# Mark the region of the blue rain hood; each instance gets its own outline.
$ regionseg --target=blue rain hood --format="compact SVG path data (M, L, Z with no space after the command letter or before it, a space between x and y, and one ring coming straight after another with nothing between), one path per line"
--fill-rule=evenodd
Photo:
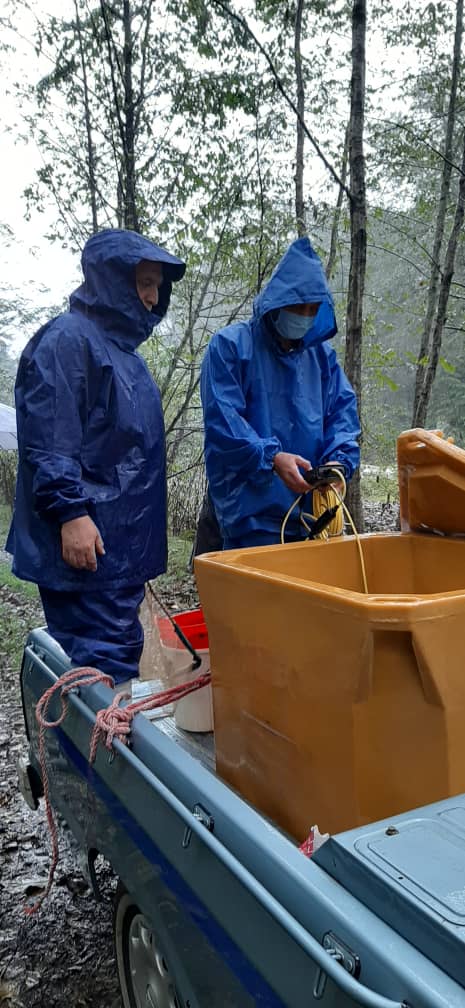
M269 281L254 303L253 317L247 322L233 324L214 334L202 363L201 390L205 429L205 459L212 501L224 538L236 540L258 530L277 535L283 519L295 496L272 471L273 458L280 450L300 455L315 466L329 460L343 462L349 479L359 462L358 436L360 432L355 395L329 342L337 330L333 301L321 263L306 237L292 243L275 269ZM279 308L303 303L319 303L312 327L289 352L280 345L271 315ZM293 516L288 525L289 531L295 533L298 519Z
M81 259L84 282L70 297L70 310L76 309L98 317L107 331L135 347L148 338L153 329L165 315L169 305L173 282L183 279L185 264L179 259L135 232L116 229L107 229L92 236L85 245ZM162 263L163 281L159 291L158 305L148 311L139 298L135 284L135 268L143 260Z
M281 308L299 304L319 304L320 306L311 328L296 348L297 352L318 344L333 337L337 332L337 327L332 296L320 260L307 238L302 238L292 244L279 262L266 286L254 301L254 317L258 322L265 320L270 332L275 335L271 314ZM278 344L277 351L281 352Z
M164 423L159 391L136 346L146 337L168 309L172 282L181 278L186 266L178 259L134 232L107 230L92 237L85 246L82 259L85 278L81 287L71 296L70 310L45 325L31 338L20 359L15 390L19 456L15 511L6 548L13 554L13 570L18 576L50 589L99 591L138 585L166 570L166 487ZM97 557L98 571L77 570L64 563L61 553L61 524L87 514L95 521L104 542L105 556ZM163 263L164 277L158 306L149 312L138 298L135 286L135 266L142 258Z

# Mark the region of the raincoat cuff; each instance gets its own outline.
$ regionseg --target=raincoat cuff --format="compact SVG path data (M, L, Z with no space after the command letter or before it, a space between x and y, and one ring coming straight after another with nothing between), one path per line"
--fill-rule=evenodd
M84 503L75 503L75 504L54 508L54 517L56 518L60 525L80 517L87 517L89 514L87 507Z
M332 454L330 458L324 460L323 464L337 463L343 470L343 474L346 480L350 480L352 476L354 471L353 467L347 459L347 457L343 456L336 452Z
M283 450L280 442L275 438L265 443L263 461L265 466L271 470L273 469L273 462L275 455Z
M278 452L282 451L282 447L278 439L273 438L263 443L263 453L260 467L253 479L258 483L264 483L270 481L273 475L273 461L275 456Z

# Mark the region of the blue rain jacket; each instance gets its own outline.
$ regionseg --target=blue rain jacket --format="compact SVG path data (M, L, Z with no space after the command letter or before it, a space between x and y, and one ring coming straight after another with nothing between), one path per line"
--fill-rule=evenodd
M55 590L100 590L140 584L166 570L166 485L164 424L159 391L136 348L162 319L168 307L173 283L184 275L184 263L136 233L117 229L100 232L89 239L82 253L83 283L70 297L70 310L42 327L29 342L21 356L15 390L18 435L19 465L14 516L6 547L14 555L13 570L20 577ZM97 572L73 569L61 559L61 523L83 515L91 515L103 538L106 555L97 559ZM143 259L163 263L163 278L158 305L149 312L139 299L135 285L135 267Z
M343 462L349 479L359 463L358 436L360 432L355 394L328 341L337 331L332 297L319 259L306 237L291 244L267 284L255 300L253 316L248 322L232 324L216 333L209 344L202 364L201 391L205 428L205 460L211 496L224 538L236 539L260 529L276 534L295 496L272 470L273 457L281 450L306 457L315 466L329 460ZM290 353L281 350L269 313L281 307L303 303L320 303L312 328ZM299 517L290 517L288 532L296 532Z

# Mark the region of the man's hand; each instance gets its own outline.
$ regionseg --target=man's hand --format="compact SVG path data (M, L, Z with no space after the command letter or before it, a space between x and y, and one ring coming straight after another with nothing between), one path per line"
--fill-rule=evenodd
M64 561L72 567L92 571L97 571L97 554L103 556L105 551L103 542L97 527L89 516L82 516L64 523L61 528L62 554Z
M301 475L300 470L309 471L312 467L310 462L299 455L295 455L287 452L279 452L274 456L273 463L274 470L289 489L297 494L307 493L311 488Z

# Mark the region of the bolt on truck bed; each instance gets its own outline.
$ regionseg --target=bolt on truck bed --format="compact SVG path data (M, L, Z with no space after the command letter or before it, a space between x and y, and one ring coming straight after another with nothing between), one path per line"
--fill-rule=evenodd
M116 741L113 753L100 746L94 765L88 766L89 744L97 710L108 705L112 692L100 684L70 695L69 712L61 727L47 731L47 758L52 805L64 818L90 863L98 852L107 859L120 880L115 915L115 944L124 1008L250 1008L254 1006L305 1008L320 1003L326 1008L465 1008L465 979L460 962L464 957L465 899L465 797L458 798L330 839L310 861L292 842L214 774L213 741L177 731L170 718L153 723L138 714L133 723L129 748ZM30 633L25 649L21 675L25 721L29 744L28 787L37 795L40 776L34 708L39 697L70 667L65 655L44 630ZM386 847L387 838L403 842L397 849L401 872ZM51 715L59 715L59 697L55 698Z

